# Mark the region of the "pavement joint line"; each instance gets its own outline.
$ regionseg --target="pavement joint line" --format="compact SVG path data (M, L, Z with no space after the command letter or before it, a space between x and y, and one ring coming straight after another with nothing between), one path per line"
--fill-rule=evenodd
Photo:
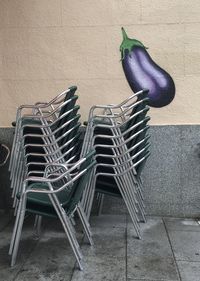
M169 234L168 230L165 223L164 219L162 217L163 225L164 225L167 236L169 242L173 257L175 265L176 265L176 267L178 274L179 280L182 281L181 275L180 272L177 261L176 260L173 249Z

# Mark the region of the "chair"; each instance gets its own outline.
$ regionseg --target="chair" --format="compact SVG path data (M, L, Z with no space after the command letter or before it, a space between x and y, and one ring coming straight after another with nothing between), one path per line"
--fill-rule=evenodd
M66 150L67 146L66 144L69 139L69 135L72 139L73 136L72 131L73 131L72 127L77 125L77 129L80 125L80 123L77 123L80 117L77 113L79 106L74 106L78 96L72 96L74 93L74 87L71 94L71 87L67 93L67 99L65 96L64 102L59 105L59 109L58 107L51 112L50 116L57 114L59 112L58 118L50 123L45 120L49 118L49 114L45 117L40 115L32 116L27 116L17 119L19 124L21 119L26 121L24 125L18 127L16 134L17 134L15 147L13 148L13 152L15 155L15 159L12 158L11 171L11 185L13 188L13 195L14 199L20 183L20 179L23 174L23 167L31 167L27 163L33 161L33 156L41 157L45 158L45 161L39 161L42 162L50 162L62 156L59 145L63 143L62 148ZM24 164L23 154L26 160ZM39 120L39 124L35 121ZM69 148L69 142L68 144L68 150Z
M33 118L37 115L43 116L50 115L52 112L55 113L50 116L53 118L57 118L60 111L56 112L55 111L55 106L59 109L59 105L63 103L66 100L73 96L77 88L76 86L73 86L61 93L49 102L47 103L42 102L44 103L39 102L34 105L21 105L17 110L16 118L15 127L15 132L11 154L9 167L9 171L13 170L12 169L13 162L15 158L15 150L16 146L18 143L18 139L19 135L18 134L19 130L21 130L21 126L28 121L28 124L33 123L33 124L38 123L40 124L40 120ZM31 116L23 115L24 110L31 110ZM51 120L48 121L51 122Z
M29 177L24 180L22 189L17 195L19 202L14 228L10 245L9 254L12 255L11 262L11 266L15 265L19 244L25 213L32 213L41 216L55 217L60 220L73 251L80 269L83 269L81 262L82 256L78 242L74 234L73 228L70 219L76 210L83 225L84 231L91 245L93 244L90 228L83 210L80 203L80 200L87 181L87 179L93 168L96 162L93 158L95 153L93 150L77 162L69 165L65 164L51 163L45 168L45 177Z
M96 157L98 164L97 163L96 175L101 176L101 181L97 180L97 191L100 192L99 186L102 181L107 183L108 181L106 177L110 176L115 183L115 190L114 195L119 194L123 197L132 219L138 238L141 238L139 230L137 213L140 212L144 221L145 221L145 216L143 198L140 184L138 182L137 173L136 168L148 158L149 154L149 146L148 142L149 137L145 135L148 128L147 123L150 118L145 116L149 109L147 106L148 100L147 96L147 91L140 91L129 98L119 105L113 106L94 106L90 111L86 134L88 148L94 147L97 153ZM82 203L85 211L89 219L95 190L95 182L98 177L94 178L94 173L93 178L89 181L83 197ZM104 184L104 192L111 195L113 193L110 184ZM104 115L95 115L94 112L98 108L105 109ZM87 147L83 147L83 151L87 151ZM113 109L118 110L118 112L113 113ZM137 100L132 100L137 96ZM100 172L98 169L101 168ZM120 177L119 175L124 175Z
M58 113L60 117L62 116L64 117L63 111L65 110L66 111L70 104L70 101L74 106L74 102L77 100L78 96L71 97L72 93L70 88L67 92L67 93L63 102L63 103L55 108L52 112L44 116L43 114L29 115L21 116L19 119L18 116L20 111L18 109L17 116L17 124L15 132L15 138L13 144L12 152L14 156L18 155L17 153L20 149L21 143L22 145L21 139L24 133L26 134L30 133L38 135L37 138L37 142L39 137L41 140L41 134L50 132L55 130L60 124L57 119L58 119L57 115ZM12 169L15 164L16 158L11 156L11 163L10 167L11 173L11 177L12 179L13 172L14 171L11 171L16 169ZM29 142L33 140L31 139L26 141ZM53 118L54 122L51 119ZM41 143L41 141L38 142Z

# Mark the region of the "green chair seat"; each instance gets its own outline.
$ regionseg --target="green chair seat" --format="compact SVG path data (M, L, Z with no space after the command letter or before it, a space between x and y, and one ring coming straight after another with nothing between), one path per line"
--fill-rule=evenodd
M40 193L28 193L27 200L27 204L32 203L30 204L35 204L43 206L52 207L52 204L49 198L48 194ZM64 190L60 192L57 194L57 198L58 198L60 203L64 206L69 202L70 198L69 196L70 192L65 189ZM43 183L34 183L30 185L29 188L38 189L49 189L47 184ZM18 200L19 199L20 199L21 194L19 192L17 195Z
M41 121L37 119L29 118L23 118L22 121L22 126L27 125L41 125Z

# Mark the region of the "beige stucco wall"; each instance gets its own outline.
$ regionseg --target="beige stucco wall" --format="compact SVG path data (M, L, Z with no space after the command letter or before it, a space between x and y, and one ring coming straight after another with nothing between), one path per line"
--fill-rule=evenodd
M117 102L130 95L131 91L125 79L120 62L119 46L122 40L120 27L124 25L130 37L134 37L142 41L149 48L149 52L154 60L171 74L175 81L176 87L176 96L174 101L168 106L164 108L151 110L152 124L200 124L200 37L199 33L200 27L200 0L61 0L0 0L0 126L10 126L11 121L15 118L16 107L21 104L34 102L40 100L48 100L72 84L78 85L81 109L83 119L87 118L87 113L90 106L94 104L104 104Z

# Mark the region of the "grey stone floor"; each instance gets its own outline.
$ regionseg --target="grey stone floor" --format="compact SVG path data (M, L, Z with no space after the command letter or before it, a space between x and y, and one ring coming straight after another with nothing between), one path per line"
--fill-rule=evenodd
M125 215L103 215L99 217L92 217L91 222L95 246L91 247L85 242L81 230L78 235L84 257L84 271L79 271L76 267L75 260L67 240L60 226L56 221L46 219L43 223L43 230L40 240L34 240L32 233L33 218L27 218L24 225L22 238L16 266L13 268L9 268L9 263L8 248L13 225L13 221L9 215L0 214L0 280L5 281L11 280L22 281L45 281L66 281L70 280L75 281L87 281L91 280L100 281L104 280L109 281L174 281L178 280L187 281L200 281L200 226L197 221L188 219L177 219L169 218L149 217L147 224L141 224L143 240L138 240L134 238L135 233L129 218Z

